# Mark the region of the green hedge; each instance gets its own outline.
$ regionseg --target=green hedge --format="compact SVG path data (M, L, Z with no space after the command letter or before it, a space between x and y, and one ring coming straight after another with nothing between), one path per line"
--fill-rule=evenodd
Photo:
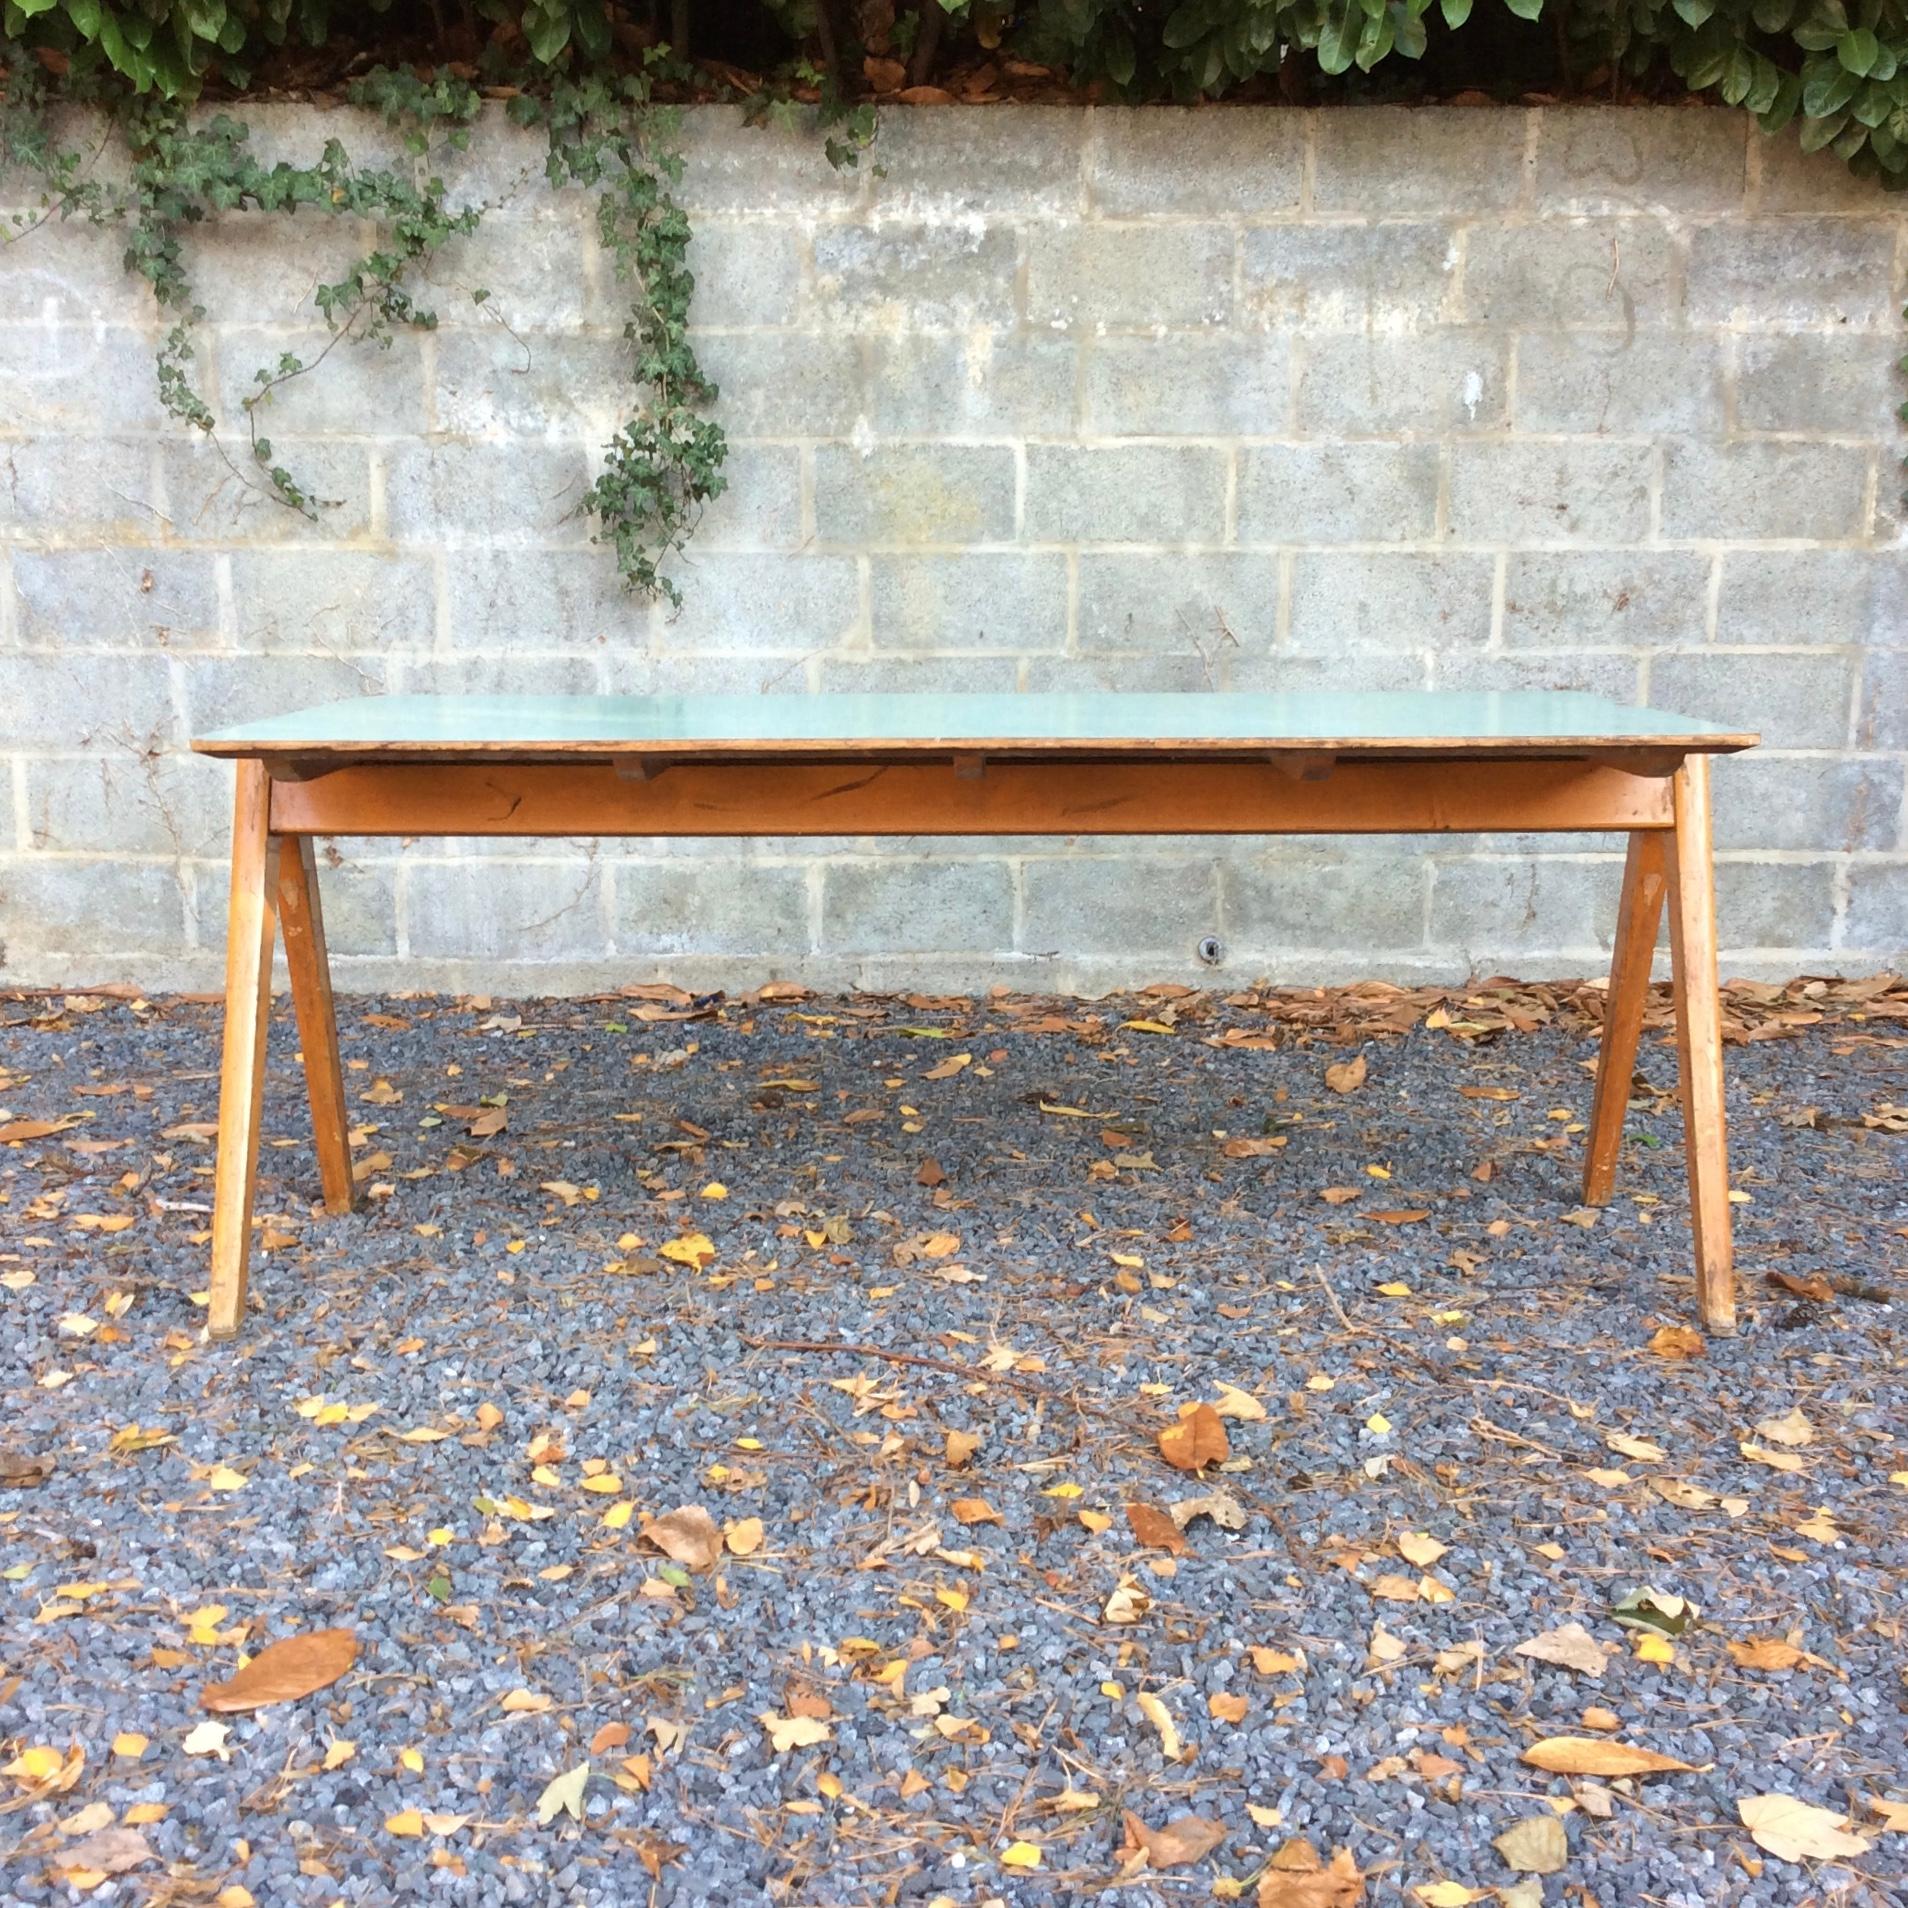
M1069 85L1114 99L1187 99L1250 89L1304 98L1356 86L1402 92L1409 62L1427 61L1444 81L1501 90L1534 83L1611 92L1685 90L1750 109L1771 132L1798 120L1805 147L1831 147L1856 168L1893 184L1908 180L1908 0L1485 0L1474 18L1472 0L992 0L894 0L895 12L857 0L655 0L628 7L605 0L381 0L0 0L0 31L76 92L116 87L178 99L275 80L296 49L363 46L382 60L468 60L474 77L559 67L574 75L655 54L661 41L696 55L713 53L839 98L863 92L863 57L875 54L917 86L966 62L1008 54L1054 67ZM1452 44L1471 49L1454 62L1439 56Z

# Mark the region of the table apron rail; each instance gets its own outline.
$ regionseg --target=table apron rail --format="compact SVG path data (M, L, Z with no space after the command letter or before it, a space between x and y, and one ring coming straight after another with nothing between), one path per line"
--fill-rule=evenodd
M1300 779L1272 763L1180 759L1128 762L1011 761L978 763L680 764L640 780L607 764L357 763L270 784L270 829L279 835L722 837L866 835L1157 835L1330 833L1619 832L1672 826L1671 779L1585 760L1339 761L1317 780Z

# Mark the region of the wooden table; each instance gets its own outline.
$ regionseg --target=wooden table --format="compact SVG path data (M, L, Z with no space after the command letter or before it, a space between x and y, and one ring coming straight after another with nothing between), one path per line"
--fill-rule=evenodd
M1582 1188L1589 1205L1610 1198L1658 927L1667 899L1698 1304L1706 1327L1725 1334L1735 1325L1710 822L1710 756L1753 746L1755 735L1575 693L1366 693L1362 694L802 695L655 697L369 697L279 716L202 738L193 747L237 763L210 1307L212 1336L234 1336L245 1309L275 928L282 924L326 1206L342 1214L355 1202L347 1117L312 844L318 836L1201 835L1621 831L1629 838Z

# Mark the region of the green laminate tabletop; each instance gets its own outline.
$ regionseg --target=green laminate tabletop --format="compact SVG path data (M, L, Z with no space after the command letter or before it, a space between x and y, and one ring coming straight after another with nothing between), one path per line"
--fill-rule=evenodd
M1570 691L1294 693L758 694L618 696L371 695L274 716L199 737L195 750L220 757L540 758L619 753L774 758L931 753L952 748L999 755L1117 756L1140 752L1218 757L1296 751L1478 755L1671 749L1722 753L1751 746L1757 737L1710 722Z

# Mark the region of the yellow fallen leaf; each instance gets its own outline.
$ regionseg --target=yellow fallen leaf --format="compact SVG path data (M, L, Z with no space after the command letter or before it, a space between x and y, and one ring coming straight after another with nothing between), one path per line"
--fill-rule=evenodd
M567 1811L574 1820L583 1820L583 1797L590 1773L590 1763L586 1760L551 1780L542 1791L536 1806L539 1825L547 1826L561 1813Z
M421 1813L414 1809L407 1809L387 1817L384 1825L387 1832L398 1837L415 1837L424 1834L424 1823Z
M1022 1840L1011 1842L1001 1853L1000 1860L1003 1866L1021 1869L1035 1869L1041 1865L1042 1851L1039 1846Z
M1182 1752L1182 1744L1170 1713L1161 1699L1155 1693L1143 1691L1136 1695L1137 1706L1159 1734L1163 1756L1170 1762L1178 1762Z
M1781 1860L1793 1863L1842 1860L1866 1854L1873 1844L1864 1836L1850 1832L1848 1817L1785 1795L1773 1794L1739 1799L1738 1814L1758 1846Z
M725 1531L725 1542L730 1553L739 1556L749 1556L759 1550L764 1540L765 1531L762 1519L751 1517L732 1523Z
M246 1475L224 1464L218 1464L211 1470L206 1481L212 1490L222 1492L233 1492L245 1487L248 1481Z
M1692 1766L1675 1758L1629 1744L1606 1739L1557 1737L1536 1741L1523 1751L1520 1758L1527 1764L1551 1773L1616 1777L1692 1771Z
M125 1731L115 1735L111 1746L113 1755L130 1760L138 1760L144 1756L149 1746L149 1738L141 1732Z
M780 1755L794 1749L814 1746L832 1739L832 1728L828 1723L816 1717L779 1715L773 1712L761 1712L758 1718L770 1737L773 1753Z
M661 1257L697 1270L713 1262L717 1255L717 1250L708 1236L700 1232L693 1232L668 1241L658 1248Z

